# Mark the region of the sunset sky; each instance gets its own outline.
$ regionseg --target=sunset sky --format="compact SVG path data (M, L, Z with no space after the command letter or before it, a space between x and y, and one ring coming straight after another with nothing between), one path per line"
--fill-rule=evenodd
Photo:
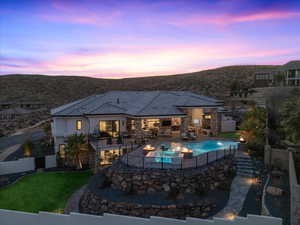
M19 0L0 0L0 74L22 73L41 74L79 75L111 78L130 77L191 72L228 65L255 64L283 64L290 60L300 59L300 0L270 1L262 0L141 0Z

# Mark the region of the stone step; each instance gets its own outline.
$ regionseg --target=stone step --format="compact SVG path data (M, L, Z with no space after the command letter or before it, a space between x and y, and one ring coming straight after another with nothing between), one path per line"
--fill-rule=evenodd
M252 160L250 159L245 159L247 158L243 159L235 159L236 162L252 162Z
M253 160L249 157L247 156L237 156L236 159L239 160L251 160L249 161Z
M245 177L253 177L253 174L251 173L237 172L237 175Z
M240 165L253 165L253 162L251 161L235 161L235 163L233 164Z
M246 169L240 168L235 171L239 172L252 173L254 173L254 170L250 169L248 169L244 168Z
M251 168L237 168L237 171L248 171L252 172L255 170Z
M256 169L252 166L243 166L245 165L241 166L238 165L236 166L238 170L241 169L245 169L254 170Z

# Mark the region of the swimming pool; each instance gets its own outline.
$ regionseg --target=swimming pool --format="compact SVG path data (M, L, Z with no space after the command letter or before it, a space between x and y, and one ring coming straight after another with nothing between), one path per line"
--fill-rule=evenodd
M183 151L188 151L186 150L192 151L192 155L195 156L201 155L201 154L213 151L232 148L236 149L238 146L238 142L231 141L215 140L205 140L207 141L195 142L178 142L162 143L156 146L156 151L151 152L151 154L148 154L147 157L155 157L155 161L157 162L172 163L174 157L175 158L179 157L183 157ZM162 145L163 147L166 150L162 150Z

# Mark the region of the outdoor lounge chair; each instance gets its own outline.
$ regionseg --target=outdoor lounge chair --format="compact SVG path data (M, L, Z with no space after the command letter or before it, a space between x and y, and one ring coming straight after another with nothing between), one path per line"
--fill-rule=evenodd
M194 140L196 139L196 136L194 132L189 132L188 135L189 139Z
M189 138L187 134L187 132L186 134L185 132L181 134L182 141L183 140L189 140Z

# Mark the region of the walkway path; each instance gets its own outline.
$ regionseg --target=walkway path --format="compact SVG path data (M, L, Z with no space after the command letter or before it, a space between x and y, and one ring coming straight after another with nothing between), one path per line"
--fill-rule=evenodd
M0 161L4 161L8 156L16 151L20 148L21 144L18 144L14 145L5 149L5 151L1 152L0 153Z
M245 173L244 168L242 168L238 167L237 174L238 174L234 179L231 185L230 196L227 205L220 212L215 215L215 217L223 217L223 218L231 214L238 215L241 210L242 210L245 199L251 186L251 180L252 174L250 173ZM245 163L245 161L250 161L247 163L251 163L251 159L249 156L242 152L238 152L238 154L236 154L236 161L242 160L242 163ZM242 169L242 172L238 171Z
M79 212L79 206L80 200L86 189L87 185L85 185L80 188L80 189L73 193L71 197L69 198L65 208L64 211L65 214L69 214L71 212Z
M251 182L248 182L249 178L240 176L239 175L234 178L231 187L230 197L226 206L220 212L215 215L215 217L226 217L226 215L231 214L238 215L241 210L242 210L244 201L251 186Z

